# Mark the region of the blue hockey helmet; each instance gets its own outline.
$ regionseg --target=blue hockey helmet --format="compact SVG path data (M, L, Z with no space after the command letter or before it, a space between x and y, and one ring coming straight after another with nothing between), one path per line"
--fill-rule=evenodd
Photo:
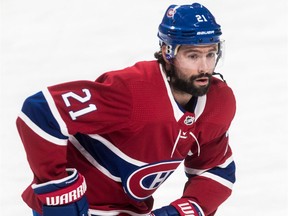
M173 5L169 6L167 10L159 27L158 36L160 40L161 47L164 44L168 46L168 49L166 55L167 59L170 59L176 56L177 51L177 47L184 45L200 45L213 44L220 43L221 27L219 24L217 24L215 19L211 12L204 6L198 3L194 3L191 5Z

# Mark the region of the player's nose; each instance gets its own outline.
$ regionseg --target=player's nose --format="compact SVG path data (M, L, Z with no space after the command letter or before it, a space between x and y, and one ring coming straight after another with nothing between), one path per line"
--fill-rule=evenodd
M198 67L198 71L201 75L201 73L207 73L211 70L210 65L207 60L206 58L201 58L201 61L200 59Z

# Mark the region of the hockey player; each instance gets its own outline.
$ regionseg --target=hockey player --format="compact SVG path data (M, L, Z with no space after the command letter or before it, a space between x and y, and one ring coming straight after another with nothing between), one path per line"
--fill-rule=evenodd
M22 194L24 200L33 210L33 215L56 216L116 215L193 216L213 216L220 205L230 196L235 178L235 167L228 141L228 130L235 113L235 99L232 91L224 81L213 76L215 67L222 54L221 29L208 9L196 2L191 5L171 5L167 10L159 27L160 51L154 54L157 60L139 62L132 66L124 69L105 73L94 81L77 81L51 86L29 97L25 101L17 122L17 127L26 151L29 164L34 175L33 183ZM176 200L167 201L167 205L153 211L153 193L173 172L184 159L187 182L184 187L183 196Z

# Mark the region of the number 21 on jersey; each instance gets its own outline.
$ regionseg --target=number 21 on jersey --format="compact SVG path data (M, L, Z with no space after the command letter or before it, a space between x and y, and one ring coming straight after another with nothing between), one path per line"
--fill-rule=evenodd
M85 95L83 96L81 96L73 92L69 92L62 95L64 102L67 107L71 107L71 98L72 98L79 102L83 104L88 102L91 98L91 94L89 90L87 89L82 89L82 90ZM85 108L75 111L69 111L69 114L72 119L72 120L76 120L77 118L78 117L89 113L93 111L97 110L96 105L94 104L90 104L89 102Z

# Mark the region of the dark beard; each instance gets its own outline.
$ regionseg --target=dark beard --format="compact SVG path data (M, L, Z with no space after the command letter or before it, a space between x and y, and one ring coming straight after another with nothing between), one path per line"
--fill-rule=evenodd
M168 76L170 76L170 82L173 88L176 90L182 91L192 95L196 97L205 95L207 92L210 86L211 80L212 75L207 73L198 75L196 76L192 76L188 79L184 80L185 79L180 78L174 66L173 65L170 71L168 71ZM206 86L201 87L197 87L194 85L194 81L199 78L204 78L202 77L207 77L209 78L208 83Z

